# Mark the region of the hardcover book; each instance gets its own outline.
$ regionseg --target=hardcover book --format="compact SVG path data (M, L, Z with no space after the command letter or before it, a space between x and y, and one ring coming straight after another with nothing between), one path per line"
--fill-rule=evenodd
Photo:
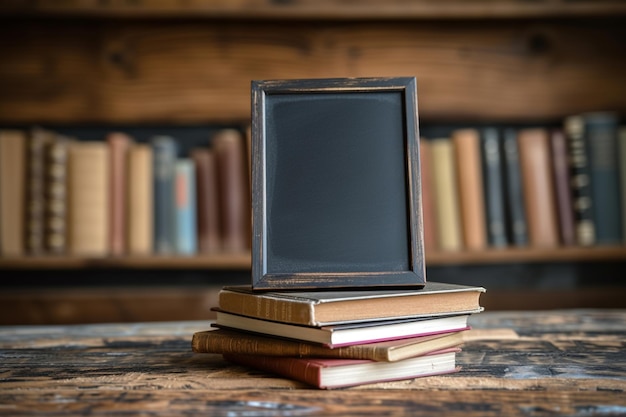
M507 230L507 234L511 243L518 247L526 246L528 243L527 221L524 203L525 198L524 195L519 156L519 151L517 137L517 130L514 128L508 128L503 131L502 139L502 151L504 170L504 183Z
M168 136L158 136L152 139L153 155L154 159L153 164L154 186L153 192L154 200L154 251L158 254L172 254L175 250L175 241L176 237L175 226L175 210L174 187L175 164L177 157L177 145L173 138Z
M151 145L143 143L135 143L130 147L128 157L128 250L131 255L147 255L152 253L154 237L154 211L153 201L154 197L152 184L153 176L153 153Z
M20 130L0 130L0 235L0 253L4 256L20 256L24 254L24 211L25 189L24 176L26 153L26 143L27 137L25 132Z
M128 150L134 140L124 132L111 132L107 134L106 141L109 148L109 205L108 209L109 221L109 251L110 255L118 256L126 254L127 250L127 242L126 235L127 227L128 169Z
M221 289L219 295L219 309L228 312L263 319L310 326L321 326L331 324L405 317L411 317L453 314L479 310L479 297L486 290L482 287L433 282L427 282L422 289L408 290L319 291L297 292L255 292L248 285L234 286L227 286Z
M45 159L45 204L44 208L45 232L45 248L48 253L53 254L64 254L67 250L68 216L68 170L69 148L70 144L74 139L60 135L56 135L55 140L47 144L44 149Z
M316 327L277 322L233 314L216 309L217 316L214 327L243 331L321 344L333 348L358 344L369 343L460 331L468 329L467 321L470 314L479 312L480 310L467 311L466 314L461 314L450 316L440 316L373 321L322 326Z
M460 346L463 342L464 331L457 331L448 333L414 337L394 340L354 345L332 348L318 344L301 341L266 336L244 332L224 329L202 331L194 333L192 339L192 350L197 353L205 353L226 354L230 353L254 355L296 357L336 358L345 359L365 359L386 362L393 362L439 350Z
M198 251L203 254L215 252L219 250L221 246L220 229L220 208L218 192L218 182L215 155L212 149L206 148L199 148L191 150L191 157L195 164L196 168L196 177L197 221Z
M481 146L484 178L485 202L487 217L487 232L489 243L492 247L505 247L508 243L506 232L506 222L504 189L503 176L503 166L502 153L500 147L500 135L498 129L492 127L483 129L481 139Z
M196 235L197 231L196 204L195 167L193 160L186 158L180 158L176 161L175 168L175 199L176 203L175 207L176 225L176 253L183 255L192 255L196 253L197 249L197 242Z
M251 355L229 354L223 355L226 360L233 363L276 374L302 382L323 389L330 389L379 382L410 379L418 377L451 373L460 370L456 365L456 355L459 349L450 349L394 362L380 362L364 360L349 359L294 358Z

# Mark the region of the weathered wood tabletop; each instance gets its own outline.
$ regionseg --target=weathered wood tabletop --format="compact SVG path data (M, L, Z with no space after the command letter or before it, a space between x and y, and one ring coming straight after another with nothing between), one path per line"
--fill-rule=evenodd
M318 390L293 381L229 364L218 355L192 353L190 344L192 333L209 328L209 321L58 326L0 326L0 415L98 415L151 416L192 415L215 416L314 416L327 415L384 416L417 415L460 416L601 416L626 415L626 310L569 310L534 312L485 312L471 317L473 336L466 341L457 360L463 370L455 374L376 384L336 390Z

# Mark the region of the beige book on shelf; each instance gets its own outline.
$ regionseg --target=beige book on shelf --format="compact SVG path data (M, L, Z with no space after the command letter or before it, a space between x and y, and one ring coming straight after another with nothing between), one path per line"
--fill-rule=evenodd
M109 204L109 148L105 142L77 142L72 143L69 148L68 187L68 230L69 234L68 243L68 252L73 255L88 256L106 256L109 252L109 216L108 212Z
M432 169L432 153L429 139L420 138L420 162L422 207L422 215L424 242L424 249L427 253L438 249L437 225L437 215L435 207L434 194L434 187Z
M127 231L128 253L132 255L150 255L153 251L153 230L154 226L153 201L153 155L152 148L149 144L141 143L133 143L128 150L128 173L127 200L128 204L127 221Z
M0 255L5 256L20 256L24 254L24 247L25 179L26 143L27 136L23 130L0 130Z
M481 250L487 247L485 195L482 168L480 134L476 129L456 129L452 134L452 140L454 146L458 188L463 241L465 248L471 250Z
M552 164L548 130L544 128L528 128L519 130L518 137L518 143L523 183L528 226L529 240L531 246L540 247L556 247L559 243L559 234L555 190L552 173Z
M441 249L445 251L453 251L462 249L462 233L456 169L454 162L454 151L451 139L447 138L439 138L431 140L432 164L434 184L435 205L437 213L437 220L438 240Z

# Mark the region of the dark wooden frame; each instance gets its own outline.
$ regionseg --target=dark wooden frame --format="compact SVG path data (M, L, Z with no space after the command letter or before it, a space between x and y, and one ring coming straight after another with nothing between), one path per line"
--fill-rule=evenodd
M252 250L252 288L256 290L344 288L377 288L422 287L426 281L423 242L423 232L419 154L419 137L416 78L412 77L393 77L389 78L348 78L252 81L252 126L251 133L253 225ZM268 237L274 227L269 227L268 205L275 204L269 190L277 179L268 163L268 148L277 149L278 140L291 149L292 142L284 142L274 125L284 125L284 119L268 121L268 113L273 113L275 108L293 108L292 104L299 108L320 99L337 100L338 108L354 112L347 115L351 121L358 112L359 100L363 97L366 109L388 106L385 101L377 98L388 96L393 103L393 117L380 120L381 129L385 129L389 119L400 120L400 126L393 126L392 133L403 132L390 140L402 141L393 149L400 149L403 167L404 184L399 185L394 181L397 190L405 189L396 194L404 194L396 205L406 213L406 219L397 220L397 216L380 219L381 223L376 230L387 227L387 221L403 223L395 229L402 231L390 239L406 234L406 241L398 244L407 246L398 257L406 256L401 265L384 271L376 267L371 270L340 268L336 271L314 266L305 270L275 267L271 252L268 248ZM344 140L358 141L362 138L355 132L354 136ZM297 144L295 158L303 157ZM387 142L377 145L385 151L388 147ZM294 100L287 106L278 100ZM310 113L296 113L308 119ZM341 142L347 136L342 131ZM389 107L382 107L384 115ZM366 125L371 118L363 119ZM368 94L377 94L377 96L363 96ZM305 187L294 187L297 191ZM401 114L396 114L399 106ZM273 267L268 271L268 264ZM276 118L282 114L278 111Z

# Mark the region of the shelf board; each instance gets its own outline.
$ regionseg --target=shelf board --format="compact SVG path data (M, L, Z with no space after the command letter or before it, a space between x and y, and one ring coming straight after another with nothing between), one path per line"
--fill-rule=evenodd
M269 19L332 20L362 20L369 19L386 20L431 19L436 18L459 19L530 18L597 17L622 15L626 13L626 4L613 1L580 1L574 2L556 1L532 2L516 0L501 1L481 0L457 0L441 2L431 1L382 0L354 1L349 2L337 0L298 1L253 0L242 2L203 0L162 0L153 3L137 1L117 0L102 1L68 0L61 2L37 1L11 1L0 7L0 16L10 17L47 18L204 18L265 20Z
M225 253L220 254L197 256L138 256L97 258L70 256L38 256L8 257L0 258L0 269L24 269L28 270L47 269L79 269L92 268L147 269L153 268L164 269L202 269L249 270L251 266L251 253ZM611 246L599 247L547 248L543 249L527 248L494 249L482 251L432 252L426 254L426 266L466 265L549 262L626 261L626 246Z

